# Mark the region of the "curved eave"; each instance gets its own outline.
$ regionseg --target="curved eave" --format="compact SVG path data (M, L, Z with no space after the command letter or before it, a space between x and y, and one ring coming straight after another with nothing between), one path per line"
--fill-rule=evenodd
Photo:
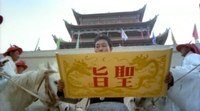
M153 19L148 21L148 22L145 23L147 24L151 25L150 26L150 33L151 33L154 26L156 22L158 15L156 15ZM142 22L144 23L146 22Z
M158 43L158 45L164 45L168 37L169 29L166 29L164 33L161 34L156 37L156 43Z
M136 23L126 23L110 24L94 25L74 25L70 24L66 21L64 19L65 25L69 33L72 34L70 31L70 29L77 30L93 29L106 28L114 28L112 27L119 28L134 27L145 27L149 26L150 28L150 33L157 19L157 14L153 19L146 22Z
M90 14L81 14L77 12L73 9L72 10L76 20L77 24L80 24L80 22L79 18L85 18L100 17L114 16L118 15L116 16L127 15L135 15L140 14L139 20L142 21L143 19L144 13L146 9L146 4L143 6L144 7L136 11L122 12L118 12L108 13L104 13Z
M58 39L55 35L52 35L54 42L57 43Z
M146 9L146 5L144 5L144 7L139 11L141 12L137 12L141 14L140 15L139 20L142 21L143 21L143 19L144 13Z
M71 34L72 34L70 31L71 26L73 26L73 25L68 23L67 21L63 20L67 29L69 34L70 34L71 40L72 38Z
M81 16L81 14L80 14L73 9L72 10L72 11L75 17L77 24L80 24L80 20L79 19Z
M57 36L52 34L53 39L56 45L57 43L57 42L59 38L55 37ZM66 41L62 40L61 39L60 44L66 43Z

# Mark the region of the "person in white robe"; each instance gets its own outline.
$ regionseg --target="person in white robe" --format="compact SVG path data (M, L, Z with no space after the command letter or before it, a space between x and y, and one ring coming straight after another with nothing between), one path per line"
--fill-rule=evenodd
M19 58L19 57L23 51L22 48L19 47L15 45L14 45L9 48L7 50L3 55L4 57L0 60L1 62L6 61L8 62L4 63L2 67L4 72L6 72L7 75L11 77L12 76L16 74L17 72L16 66L15 63ZM8 79L1 75L0 76L0 91L2 91L3 90L5 86L8 81Z
M195 48L195 44L180 44L182 45L178 45L176 48L178 52L179 51L184 58L182 62L182 65L181 66L177 66L174 68L179 69L186 70L186 72L188 72L193 69L200 64L200 56L199 52L200 53L198 49L197 48L196 46ZM200 70L200 66L198 67L193 71L199 72Z
M175 69L181 69L181 70L185 70L185 72L189 72L189 71L193 70L192 72L194 74L195 73L195 74L199 74L199 71L200 71L200 66L199 67L196 66L200 65L200 49L198 49L198 47L194 44L187 43L187 44L181 44L177 46L176 49L179 52L181 53L182 56L184 57L182 62L182 65L181 66L176 66L172 68L175 68ZM176 105L173 102L171 102L174 111L181 111L181 109ZM196 69L195 67L197 67ZM171 101L170 99L169 101ZM200 74L199 77L200 77ZM193 70L194 69L194 70Z

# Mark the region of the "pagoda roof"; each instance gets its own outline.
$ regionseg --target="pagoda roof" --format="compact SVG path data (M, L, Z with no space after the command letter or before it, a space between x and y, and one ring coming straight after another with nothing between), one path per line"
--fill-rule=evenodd
M143 6L144 7L136 11L121 12L115 12L109 13L111 12L107 13L102 13L88 14L81 14L77 12L73 9L72 10L76 20L77 24L80 24L80 19L78 18L86 18L101 17L106 17L115 16L130 15L139 15L139 20L142 21L143 19L144 13L146 9L146 4Z
M152 38L143 38L145 39L140 38L140 39L129 40L129 39L126 41L118 40L112 41L113 47L118 47L120 43L121 44L124 46L138 46L153 45L152 40ZM167 39L169 31L169 29L166 29L164 33L160 34L157 36L156 37L156 41L157 45L164 45ZM76 42L71 42L61 41L60 44L60 49L72 49L76 47ZM80 42L79 44L80 48L93 48L94 46L94 42ZM56 43L58 39L57 37L52 35L55 43Z
M90 25L74 25L70 24L66 21L64 19L65 25L70 35L72 34L77 35L79 30L80 32L80 34L88 33L92 33L91 32L87 30L97 30L98 32L98 29L100 33L109 31L109 29L119 29L119 31L122 27L125 32L127 27L132 29L139 30L146 29L148 27L150 31L151 32L157 19L157 15L158 16L157 14L154 18L146 22L134 23L124 23L110 24L106 24Z

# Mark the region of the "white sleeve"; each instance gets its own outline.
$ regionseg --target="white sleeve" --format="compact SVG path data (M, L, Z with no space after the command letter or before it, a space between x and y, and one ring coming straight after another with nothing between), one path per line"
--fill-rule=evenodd
M191 54L191 55L187 57L186 62L187 64L185 65L192 65L196 66L200 64L200 55L196 54Z
M7 59L9 59L9 61L4 64L3 68L5 72L11 76L15 75L16 74L15 70L17 70L14 68L17 68L12 65L14 64L15 65L13 61L8 58L4 58L0 61L3 61Z
M183 61L182 68L185 69L190 70L194 68L195 67L200 64L200 55L194 54L190 54L190 55L185 57ZM198 69L199 69L199 68L198 67Z

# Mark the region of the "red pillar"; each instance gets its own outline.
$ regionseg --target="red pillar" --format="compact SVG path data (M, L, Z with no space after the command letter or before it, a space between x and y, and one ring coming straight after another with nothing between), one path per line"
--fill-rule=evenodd
M143 35L143 31L139 32L141 33L141 38L143 38L144 39Z
M71 34L72 43L74 40L74 34Z
M148 29L147 34L147 36L150 37L150 34Z
M140 21L138 17L137 16L137 21L139 24Z
M82 23L84 22L80 21L80 25L84 24Z
M121 23L121 18L119 16L119 20L118 23Z

